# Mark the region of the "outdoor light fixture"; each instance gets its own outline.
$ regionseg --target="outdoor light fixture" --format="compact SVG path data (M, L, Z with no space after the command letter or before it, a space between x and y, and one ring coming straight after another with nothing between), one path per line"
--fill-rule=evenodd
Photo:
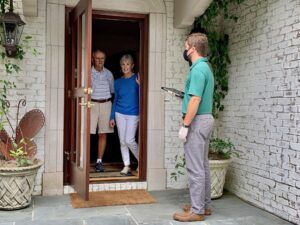
M9 12L7 12L3 14L0 20L2 27L3 31L2 32L2 43L6 50L7 55L10 57L14 57L17 50L17 46L19 43L20 38L25 24L17 13L13 13L13 0L10 0L10 5Z

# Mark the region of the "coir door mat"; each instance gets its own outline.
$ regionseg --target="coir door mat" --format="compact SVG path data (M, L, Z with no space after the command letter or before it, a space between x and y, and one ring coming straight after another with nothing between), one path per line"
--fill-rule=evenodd
M75 193L70 193L71 203L73 208L84 208L104 206L123 205L144 204L148 204L156 202L156 200L145 190L141 189L137 189L135 190L130 190L110 191L90 192L89 195L89 201L84 201L80 196Z

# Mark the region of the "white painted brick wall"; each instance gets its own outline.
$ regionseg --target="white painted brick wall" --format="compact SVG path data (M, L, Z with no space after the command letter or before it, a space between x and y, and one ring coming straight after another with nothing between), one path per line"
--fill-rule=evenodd
M19 119L28 111L34 108L37 108L45 112L45 46L45 32L46 0L38 0L38 17L22 17L26 24L23 31L22 38L28 35L32 36L32 40L29 42L31 47L35 48L39 52L39 56L33 56L30 52L26 54L24 59L20 65L22 71L18 74L11 75L11 80L15 82L17 88L9 92L8 99L11 103L11 110L10 114L14 120L16 116L16 108L18 100L23 98L26 99L27 103L26 107L21 107ZM34 139L38 147L38 152L37 157L44 160L44 133L45 128L44 127ZM34 189L34 194L38 195L41 194L42 174L43 170L43 166L39 171L37 177ZM14 1L15 8L15 12L22 14L23 13L22 6L22 0ZM0 64L0 80L5 76L4 66L2 62ZM6 129L10 132L9 128Z
M249 5L241 8L242 17L240 21L229 28L231 39L230 91L225 101L225 111L220 119L219 132L233 140L241 154L240 159L235 159L229 172L227 188L242 198L294 222L299 223L300 199L300 151L299 138L300 132L299 125L300 115L299 64L299 46L300 28L299 15L300 9L298 0L290 1L260 1L260 6L255 0L245 2ZM13 77L18 87L16 91L11 92L9 98L15 107L18 98L27 98L27 108L22 110L22 115L27 110L36 107L44 111L45 107L45 14L46 0L38 0L39 16L32 18L25 18L27 24L23 33L33 36L34 46L41 53L37 58L28 55L22 64L22 73ZM167 11L167 57L166 86L183 89L186 74L188 70L188 64L182 60L183 43L189 29L173 29L173 0L166 0ZM181 120L181 101L176 98L166 94L165 113L165 166L167 170L167 188L174 188L186 187L186 176L181 177L178 182L171 181L170 174L173 170L175 165L174 158L176 154L183 152L183 147L177 137L177 133ZM38 147L38 157L44 159L44 128L36 139ZM42 168L38 174L34 194L41 194ZM0 76L3 76L3 67L1 67Z
M244 6L236 10L240 15L240 19L237 23L226 26L230 36L230 57L232 62L230 69L229 92L225 100L225 110L219 120L219 134L231 139L240 153L240 157L234 160L228 174L227 188L238 196L290 221L300 224L300 144L300 71L299 67L300 61L300 0L285 1L277 0L246 0Z
M174 4L174 0L165 0L166 7L167 11L167 40L166 73L166 86L175 88L180 90L184 90L184 85L189 66L187 62L184 61L182 55L184 48L184 43L186 36L191 29L176 29L173 24ZM181 188L186 187L187 181L186 176L180 176L178 181L176 182L170 179L171 175L170 175L174 170L176 162L175 161L175 155L179 154L183 154L183 147L182 143L178 140L178 131L182 121L181 116L181 105L182 101L176 97L172 97L170 94L166 93L165 96L165 166L167 170L167 188Z

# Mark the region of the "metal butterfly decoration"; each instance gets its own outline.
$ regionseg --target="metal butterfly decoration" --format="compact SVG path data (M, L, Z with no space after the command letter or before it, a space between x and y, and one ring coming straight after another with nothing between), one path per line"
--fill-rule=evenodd
M42 111L38 109L31 110L25 114L19 122L18 119L20 106L26 106L26 99L21 99L18 104L17 111L16 128L14 129L10 121L6 112L5 111L5 115L9 125L12 130L13 135L9 136L5 129L0 130L0 151L5 159L9 160L13 159L10 153L11 150L17 148L22 148L28 157L31 157L35 155L37 151L37 147L36 144L32 138L38 133L43 126L45 122L45 117ZM5 101L6 106L8 109L10 105L9 101ZM16 145L16 147L13 146Z

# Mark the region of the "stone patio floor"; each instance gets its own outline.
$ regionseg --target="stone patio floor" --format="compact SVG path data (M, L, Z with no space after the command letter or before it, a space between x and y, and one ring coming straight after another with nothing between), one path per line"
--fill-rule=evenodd
M188 190L168 190L166 191L157 191L149 192L156 198L157 203L153 204L135 205L116 206L89 208L73 209L68 195L49 197L38 196L34 197L31 206L25 209L14 211L0 211L0 225L139 225L137 224L162 225L194 224L201 225L292 225L290 223L251 205L246 203L230 193L226 193L223 197L212 202L213 215L206 217L206 220L202 222L182 223L172 220L172 216L174 212L179 211L182 205L189 202Z

